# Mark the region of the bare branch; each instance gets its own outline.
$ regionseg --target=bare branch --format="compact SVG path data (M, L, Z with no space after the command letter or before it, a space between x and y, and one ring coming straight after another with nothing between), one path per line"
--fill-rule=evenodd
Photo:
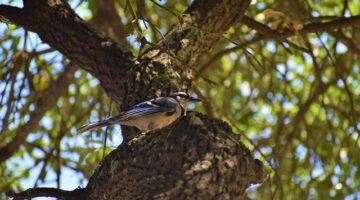
M299 30L299 32L298 33L294 31L290 30L285 30L284 32L280 33L268 27L268 26L254 20L247 16L244 16L243 20L242 22L246 25L253 29L258 31L259 33L263 35L263 39L269 39L271 38L278 39L282 40L288 37L298 34L305 34L319 32L328 32L333 31L336 29L338 29L350 27L360 26L360 15L356 15L358 16L346 17L342 17L328 22L318 23L313 23L305 25L303 29Z
M32 188L22 192L17 193L13 192L7 192L6 194L9 198L13 198L17 200L30 199L38 197L54 197L59 199L68 197L70 195L74 195L74 193L77 193L77 195L80 195L85 192L85 189L79 189L81 188L76 189L73 191L68 191L55 188L49 188L43 187L45 188Z
M336 38L342 43L346 45L352 53L354 53L358 56L360 56L360 48L353 42L355 41L349 38L341 31L331 31L330 34Z
M349 48L354 50L360 54L360 50L350 41L345 37L338 32L333 32L338 29L349 27L360 26L360 15L350 17L344 17L333 20L329 22L317 23L313 23L305 25L304 28L297 33L290 30L280 33L272 29L266 25L259 22L253 19L248 16L244 16L242 20L243 23L253 29L259 32L259 35L248 41L245 41L231 48L225 49L217 53L212 57L204 64L199 68L198 74L200 75L204 73L210 66L214 62L219 59L223 56L228 54L232 52L240 50L249 45L257 42L263 40L273 39L277 40L282 41L289 37L299 34L306 34L318 32L328 32L336 37L339 37L341 41L345 43ZM196 77L199 78L199 76Z
M17 133L13 139L7 145L0 148L0 163L3 162L13 155L12 154L18 150L21 144L25 142L27 135L37 128L40 121L48 109L52 108L56 103L57 99L65 93L67 89L69 84L72 82L74 73L76 69L76 67L70 64L65 70L58 78L56 82L42 93L41 97L38 98L35 103L36 109L31 115L30 120L25 124L19 128Z

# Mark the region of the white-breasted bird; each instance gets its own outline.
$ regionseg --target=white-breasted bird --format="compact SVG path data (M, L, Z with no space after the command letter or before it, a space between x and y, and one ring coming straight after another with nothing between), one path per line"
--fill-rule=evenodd
M138 104L130 108L129 110L121 112L119 115L95 122L87 124L79 128L78 132L84 132L97 127L110 126L108 125L118 124L136 127L142 131L149 131L163 128L171 124L180 117L186 114L186 110L189 103L194 102L198 102L202 100L191 96L184 92L176 92L178 93L173 93L166 97L160 97L149 100Z

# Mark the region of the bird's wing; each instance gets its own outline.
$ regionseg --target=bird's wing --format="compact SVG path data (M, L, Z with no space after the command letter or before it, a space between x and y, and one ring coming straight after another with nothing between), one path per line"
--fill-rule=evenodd
M116 118L116 120L121 121L126 121L135 119L152 114L159 113L164 113L168 115L172 115L176 110L176 102L175 102L170 99L164 99L167 97L162 97L154 99L135 105L130 109L121 113Z
M139 108L144 108L155 107L159 107L162 105L157 104L157 99L153 99L137 104L130 109Z

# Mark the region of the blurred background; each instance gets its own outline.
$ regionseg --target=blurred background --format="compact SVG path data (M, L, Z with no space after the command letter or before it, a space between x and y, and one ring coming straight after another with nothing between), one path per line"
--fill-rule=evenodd
M322 25L342 17L356 16L360 14L360 0L309 0L305 1L295 0L274 1L270 0L253 0L242 22L230 28L209 54L200 61L199 66L192 66L195 71L193 94L207 100L201 105L192 105L192 109L229 122L235 133L241 135L241 141L266 165L269 175L264 184L252 186L247 192L249 199L360 199L360 95L360 22L352 22L354 27L335 29L342 26L341 22L332 27ZM42 42L37 35L14 25L0 23L0 147L5 147L20 137L27 138L21 142L20 149L11 153L10 158L0 158L0 191L19 191L34 187L56 187L67 190L72 190L79 186L84 187L102 158L122 142L120 126L97 130L78 135L76 129L89 121L95 121L118 113L96 79L82 69L68 70L70 62L58 52ZM158 41L173 26L192 1L144 0L131 1L127 0L70 0L70 4L81 17L128 48L137 56ZM301 34L308 24L318 23L317 32L311 31L306 34ZM22 0L0 0L0 4L22 6ZM259 23L267 25L267 29L258 28ZM73 78L62 81L68 75ZM5 199L5 195L1 194L0 198Z

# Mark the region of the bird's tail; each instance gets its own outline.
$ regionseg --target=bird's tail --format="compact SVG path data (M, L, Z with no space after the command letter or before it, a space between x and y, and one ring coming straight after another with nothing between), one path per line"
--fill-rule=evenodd
M111 118L107 119L98 121L97 122L89 123L83 126L78 129L78 133L82 133L86 131L90 130L97 127L101 127L108 126L114 124L114 122L113 118Z

